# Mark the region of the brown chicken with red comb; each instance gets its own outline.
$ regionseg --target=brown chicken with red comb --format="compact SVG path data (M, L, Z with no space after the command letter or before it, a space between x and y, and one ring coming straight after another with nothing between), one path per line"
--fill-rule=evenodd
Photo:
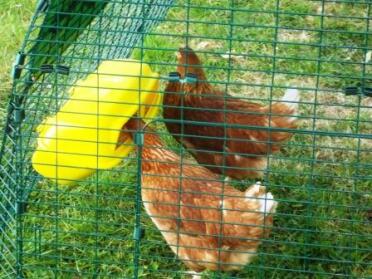
M198 273L207 270L218 270L225 271L242 269L256 254L262 238L267 237L273 223L273 217L277 204L270 192L266 194L266 188L258 183L250 187L244 193L220 181L218 175L201 166L181 157L165 147L157 134L152 130L146 127L142 121L133 118L124 127L119 139L122 144L128 136L134 138L134 132L143 131L143 144L140 155L142 156L141 175L142 181L141 190L142 198L146 211L165 239L172 250L185 264L193 273L193 278L200 278Z
M270 131L270 128L296 129L299 94L296 89L288 89L280 101L266 106L234 97L223 92L208 82L201 61L191 48L180 48L178 54L178 64L177 71L181 78L170 80L165 90L163 114L168 131L191 153L198 162L214 172L238 179L250 177L261 177L267 165L267 157L270 153L279 151L281 142L288 140L293 134L289 132L274 130ZM187 78L197 77L195 82L187 82Z

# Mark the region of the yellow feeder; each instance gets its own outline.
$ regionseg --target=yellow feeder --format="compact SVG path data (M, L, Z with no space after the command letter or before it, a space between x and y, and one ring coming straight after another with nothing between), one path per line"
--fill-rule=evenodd
M149 65L133 60L103 61L95 73L90 74L84 79L78 81L70 90L70 98L61 108L57 114L46 119L38 126L37 130L39 134L37 141L37 147L32 158L32 163L35 170L45 177L56 180L60 184L69 184L89 176L97 169L108 169L118 165L121 161L133 148L133 142L129 138L124 144L117 146L120 129L141 108L140 115L147 119L155 117L160 107L163 95L158 92L159 84L159 75L151 71Z

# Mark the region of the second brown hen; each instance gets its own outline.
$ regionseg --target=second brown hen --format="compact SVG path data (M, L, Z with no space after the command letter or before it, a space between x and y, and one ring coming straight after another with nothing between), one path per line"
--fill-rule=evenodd
M244 192L239 191L226 183L219 181L219 177L211 171L180 156L166 147L157 133L149 128L140 120L133 118L125 126L123 131L120 135L119 143L126 142L127 137L143 138L142 145L138 148L141 158L141 190L142 198L146 211L172 250L194 274L193 278L200 278L197 273L207 270L224 271L243 269L257 253L257 249L263 238L267 237L273 225L273 215L277 207L277 203L270 192L266 192L266 188L257 182ZM135 137L134 133L141 133Z
M169 81L165 90L163 114L168 131L191 153L198 162L214 172L238 179L250 177L261 177L267 165L267 157L270 153L279 151L281 143L291 138L293 134L276 128L291 129L296 128L299 93L294 89L288 89L281 100L270 105L263 105L236 98L223 92L208 82L200 60L193 50L189 48L180 48L178 55L178 65L177 70L181 78L196 76L196 82L182 82L178 79ZM200 124L194 122L205 122Z

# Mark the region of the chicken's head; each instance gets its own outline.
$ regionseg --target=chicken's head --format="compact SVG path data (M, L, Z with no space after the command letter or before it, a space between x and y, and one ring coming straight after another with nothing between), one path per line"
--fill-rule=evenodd
M206 79L202 64L200 60L196 54L192 49L188 47L183 47L185 48L180 48L178 52L176 54L178 61L177 73L178 72L179 72L181 76L181 78L186 78L184 77L188 74L192 74L196 75L199 80L204 80Z

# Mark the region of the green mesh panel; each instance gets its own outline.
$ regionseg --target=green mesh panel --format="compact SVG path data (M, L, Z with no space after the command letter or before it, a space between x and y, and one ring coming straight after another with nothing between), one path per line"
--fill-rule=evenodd
M30 165L31 149L35 144L36 128L45 115L53 114L65 100L68 88L77 80L95 69L100 60L123 58L128 57L147 32L164 17L172 1L81 1L62 0L58 1L41 1L31 23L21 51L24 61L21 75L15 79L9 109L6 132L3 140L1 158L1 171L0 202L1 213L0 222L1 239L0 246L0 275L5 277L24 276L22 258L32 259L27 254L30 250L23 250L23 243L16 243L16 234L15 219L24 212L27 206L34 207L37 200L29 199L29 195L37 184L38 178ZM21 219L18 227L19 237L31 229L35 237L41 237L45 234L53 235L57 232L50 227L45 227L35 219L24 226ZM69 68L69 76L57 72L44 74L41 70L42 65L65 66ZM40 274L31 272L35 267L42 268L42 264L38 265L33 256L32 262L25 263L30 270L30 274ZM26 246L35 248L42 243L29 238L25 243ZM21 116L24 112L25 116L21 125L15 115ZM53 247L56 253L59 249L58 245ZM95 268L89 270L94 273ZM24 256L23 251L28 251ZM52 257L48 261L53 262Z
M203 61L209 82L223 91L246 100L270 105L281 98L287 88L297 88L301 94L299 109L299 127L290 131L295 135L283 145L282 150L267 157L267 167L262 181L279 203L271 235L263 239L253 261L236 272L206 271L203 278L371 278L371 151L372 131L371 108L372 77L371 2L367 0L316 0L312 1L270 0L164 1L158 0L72 1L51 1L45 12L42 7L35 13L21 51L22 55L15 76L1 152L0 179L0 278L190 278L187 267L177 259L148 215L144 212L140 193L141 187L140 156L134 153L119 166L109 170L97 170L94 175L69 187L61 187L34 172L30 163L37 137L36 126L48 115L55 114L68 97L68 89L79 79L92 72L102 60L132 57L150 64L161 76L161 92L168 81L168 73L176 70L175 53L180 46L191 46ZM164 119L151 125L159 133L168 148L186 160L193 157L171 137L164 126ZM235 187L242 190L255 182L254 178L230 182ZM270 131L289 131L268 125ZM210 130L219 125L209 122Z

